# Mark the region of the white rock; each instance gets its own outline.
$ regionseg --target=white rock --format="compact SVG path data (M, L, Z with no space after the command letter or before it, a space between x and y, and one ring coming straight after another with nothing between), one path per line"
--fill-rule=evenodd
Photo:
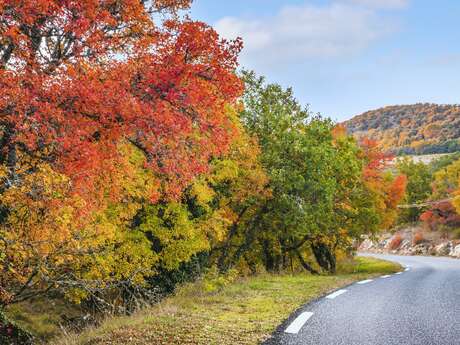
M374 246L374 242L369 239L365 239L367 240L364 240L360 247L360 250L366 251L372 249Z
M406 239L404 239L401 244L399 248L401 250L408 250L412 245L410 240Z
M453 244L450 240L449 242L445 242L438 245L434 248L436 255L442 256L449 255L453 248Z
M460 258L460 244L456 246L451 250L452 251L448 254L453 257Z

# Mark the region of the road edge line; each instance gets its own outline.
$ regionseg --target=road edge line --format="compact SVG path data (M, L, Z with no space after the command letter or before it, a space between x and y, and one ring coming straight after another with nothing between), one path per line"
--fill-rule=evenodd
M284 332L290 334L295 334L299 333L299 332L305 324L314 314L315 313L309 312L304 312L298 316L285 330Z

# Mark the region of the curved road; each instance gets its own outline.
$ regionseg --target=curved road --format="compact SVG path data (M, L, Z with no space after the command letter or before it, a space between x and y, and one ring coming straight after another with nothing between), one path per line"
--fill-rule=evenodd
M398 262L408 269L402 273L354 284L305 306L284 323L266 344L293 345L460 345L460 260L432 257L415 257L368 254L372 256Z

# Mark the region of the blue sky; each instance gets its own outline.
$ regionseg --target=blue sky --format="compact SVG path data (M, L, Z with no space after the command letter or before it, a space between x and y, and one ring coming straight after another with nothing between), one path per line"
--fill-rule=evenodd
M341 121L368 110L395 104L409 104L419 102L448 103L460 103L460 29L458 17L460 13L460 0L220 0L195 0L191 12L192 18L210 23L226 38L241 36L246 43L241 58L241 66L265 75L269 81L293 87L297 98L304 104L309 104L311 110Z

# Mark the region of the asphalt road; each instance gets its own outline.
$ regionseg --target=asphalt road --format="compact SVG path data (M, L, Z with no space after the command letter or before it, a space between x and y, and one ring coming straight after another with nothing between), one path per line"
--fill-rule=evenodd
M322 298L303 307L284 323L266 344L293 345L460 345L460 260L446 258L393 256L389 255L371 255L380 258L399 262L409 269L401 274L377 278L371 281L346 287L327 298Z

